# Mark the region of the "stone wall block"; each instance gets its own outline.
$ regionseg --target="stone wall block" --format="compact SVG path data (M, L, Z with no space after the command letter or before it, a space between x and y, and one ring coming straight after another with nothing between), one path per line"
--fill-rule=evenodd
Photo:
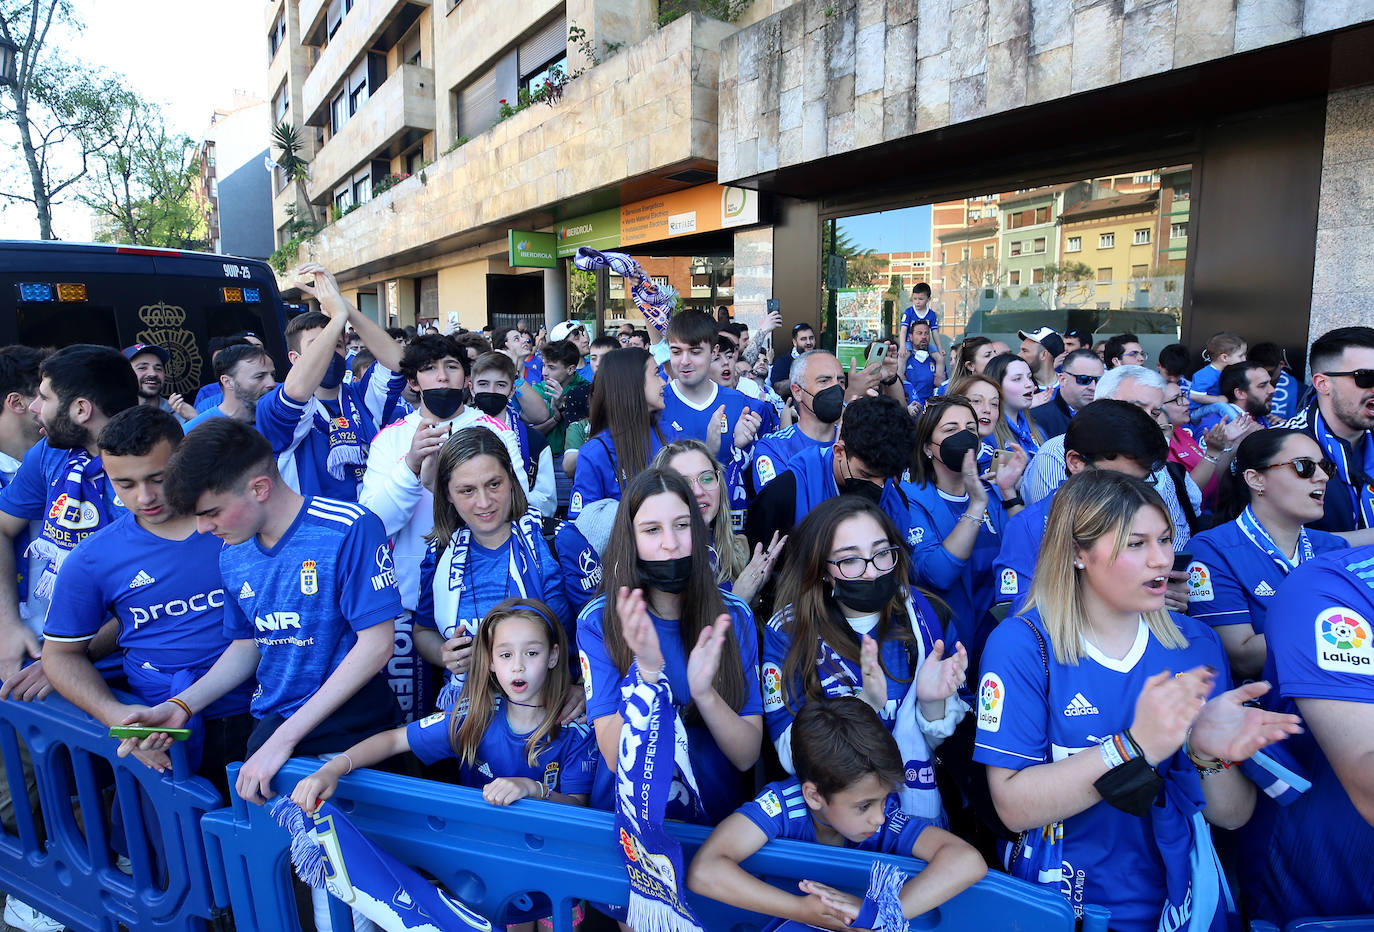
M856 42L855 17L853 13L842 13L836 10L828 26L824 31L826 37L828 78L833 81L845 76L854 74Z
M828 117L827 134L827 150L832 153L848 152L854 149L854 113L852 109L848 112Z
M953 41L950 51L951 60L951 79L966 78L985 73L987 68L987 54L988 0L972 0L954 8L950 28Z
M779 131L783 132L794 129L799 129L802 123L802 93L800 88L795 88L784 91L780 94L779 121Z
M1371 10L1369 0L1305 0L1302 27L1302 35L1312 35L1349 26L1370 19L1374 14Z
M1314 294L1360 291L1374 291L1374 223L1361 226L1332 229L1317 229L1313 289ZM1354 319L1367 323L1369 318L1367 303L1362 315ZM1354 320L1346 320L1341 325L1347 325Z
M884 121L883 95L881 90L874 90L855 98L853 135L855 148L859 148L877 144L883 141Z
M1106 86L1120 80L1121 48L1121 22L1110 5L1105 4L1087 8L1075 14L1072 65L1071 91L1075 93Z
M884 88L885 72L886 30L884 24L880 22L870 26L860 28L856 34L855 69L855 79L854 86L856 94L863 94L876 90L880 91Z
M1174 36L1176 12L1176 0L1139 8L1125 14L1122 23L1121 80L1128 80L1169 70L1173 65Z
M915 95L911 90L888 96L883 100L883 137L885 141L895 139L914 134L917 130L916 116Z
M1323 160L1327 164L1374 159L1374 87L1360 87L1330 94L1328 98L1324 153Z
M900 25L915 22L920 14L921 0L887 0L886 6L887 10L886 20L889 26Z
M1235 51L1239 52L1302 37L1303 0L1237 0L1235 15Z
M819 30L805 34L803 45L802 82L803 100L809 102L823 99L827 92L827 60L824 33Z
M1032 55L1069 45L1074 40L1073 11L1072 6L1064 0L1030 0L1030 51Z
M1037 54L1032 53L1029 58L1027 82L1027 103L1032 104L1067 96L1070 92L1072 74L1073 48L1067 45Z
M851 74L840 77L831 83L832 91L828 98L827 107L828 114L832 116L842 113L849 113L853 111L855 98L854 81L854 76Z
M1323 168L1319 201L1319 228L1336 229L1357 226L1367 221L1374 213L1374 160L1334 162L1327 160Z
M884 23L887 12L886 5L886 0L858 0L856 10L856 30L861 31L867 28Z
M827 154L827 117L825 103L822 99L817 101L808 101L803 104L803 120L801 130L801 159L806 160L820 159Z
M779 137L779 144L778 157L780 165L794 165L802 160L802 131L799 124L798 127L781 131ZM738 177L737 173L732 171L727 174L724 170L724 163L722 160L720 174L723 178Z
M756 28L736 33L738 37L738 61L737 68L738 78L742 82L757 78L759 54L759 38L760 30Z
M778 18L780 35L780 45L784 52L801 48L803 36L805 29L805 4L793 4L782 11Z
M986 102L988 113L1001 112L1024 106L1027 98L1028 56L1029 34L1021 34L988 48L988 69L986 77Z
M723 40L719 48L720 62L720 68L718 78L720 84L734 83L738 75L738 57L740 33L734 33Z
M757 130L757 118L761 110L758 97L759 81L757 79L740 84L736 91L736 105L739 116L739 121L735 128L740 139L746 139L756 136Z
M918 0L917 33L917 53L922 57L946 52L951 46L951 32L952 0Z
M1175 42L1174 66L1181 67L1226 56L1233 52L1236 26L1234 0L1179 0Z
M914 88L917 78L917 40L918 28L916 23L911 22L889 27L886 33L884 64L884 89L889 95L902 93Z
M1028 0L989 0L988 9L988 35L987 40L989 45L996 45L1018 36L1028 35L1030 28L1030 5Z
M957 79L950 83L949 119L952 124L978 118L986 114L986 75L981 74Z

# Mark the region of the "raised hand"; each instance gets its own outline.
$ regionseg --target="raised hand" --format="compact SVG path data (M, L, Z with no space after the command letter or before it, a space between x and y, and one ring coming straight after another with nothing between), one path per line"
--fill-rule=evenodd
M1301 721L1297 715L1276 713L1244 704L1269 692L1271 686L1266 682L1252 682L1222 694L1207 702L1193 724L1189 740L1191 750L1199 757L1232 761L1246 760L1263 747L1302 732Z
M932 649L918 670L915 683L918 701L927 702L942 702L955 693L965 680L968 666L968 656L962 642L956 642L956 651L947 658L944 654L945 645L943 639L936 639Z
M444 642L441 652L441 661L449 672L459 675L465 675L470 667L473 648L473 637L466 635L455 635Z
M751 560L734 581L733 588L734 594L747 603L751 603L771 573L776 561L781 554L787 540L786 536L779 537L779 532L775 532L767 548L760 543L755 546Z
M888 701L888 682L879 661L877 643L870 635L864 634L861 641L860 664L862 683L860 697L881 715Z
M1005 497L1014 491L1029 463L1029 458L1022 447L1017 444L1013 443L1008 446L1011 452L1009 457L1004 453L994 482Z
M969 505L971 509L986 511L988 504L988 496L986 488L982 483L975 450L970 450L965 453L961 471L963 476L965 488L969 496Z
M648 683L656 683L663 670L664 662L657 632L649 615L642 590L623 587L618 590L616 607L626 644L635 655L641 677Z
M690 694L693 699L699 701L714 691L714 679L719 666L726 638L731 622L729 614L721 614L714 623L703 628L694 647L689 654L687 662L687 674Z
M733 436L734 445L737 449L744 450L755 441L762 420L760 415L752 410L746 409L741 414L736 423Z
M1215 672L1207 667L1199 666L1175 678L1168 669L1148 678L1136 701L1134 716L1130 729L1133 737L1144 753L1148 762L1153 766L1168 758L1180 748L1207 700L1215 679Z

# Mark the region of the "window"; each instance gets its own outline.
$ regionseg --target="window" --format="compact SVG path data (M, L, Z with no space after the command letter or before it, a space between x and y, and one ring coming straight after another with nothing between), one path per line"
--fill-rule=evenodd
M970 209L968 213L968 222L974 222L981 219L982 213L980 209Z
M549 22L519 44L517 51L520 89L534 95L551 77L551 72L555 69L566 75L567 69L567 39L568 29L565 17L560 16Z
M1038 237L1033 242L1033 247L1032 252L1036 254L1042 254L1046 252L1046 237Z
M1097 284L1106 284L1112 282L1112 269L1109 267L1105 267L1097 269Z
M349 118L349 112L347 104L347 96L343 91L332 97L330 108L331 118L331 133L336 134L340 131Z
M273 168L272 174L274 185L274 193L279 194L286 186L286 179L285 174L281 169L279 165Z
M208 196L211 198L218 198L217 178L209 178Z
M1032 270L1032 283L1043 283L1044 279L1044 268L1036 268Z
M991 244L984 245L984 258L995 258L995 246Z
M368 63L365 58L354 70L348 79L347 90L349 105L349 115L355 114L360 107L369 98L368 73Z
M402 47L401 60L403 64L422 65L421 35L417 25L402 41Z
M1021 271L1013 269L1008 272L1008 281L1010 285L1019 285L1021 281Z
M1099 243L1098 248L1101 249L1114 248L1115 242L1115 234L1112 233L1099 234Z
M1038 224L1048 222L1049 218L1049 206L1035 208L1034 222Z
M1133 240L1133 245L1148 245L1151 241L1150 232L1150 228L1134 229Z
M1170 234L1170 238L1186 238L1188 234L1188 222L1183 222L1171 223Z
M1144 279L1148 277L1148 266L1144 264L1132 265L1131 277L1135 279Z
M962 247L962 255L961 257L963 261L968 261L970 257L970 247Z
M370 168L358 172L353 178L351 188L352 202L360 204L370 200L372 196L372 174Z
M276 18L271 28L269 35L269 63L276 53L285 40L285 33L286 25L284 13Z
M1191 195L1190 184L1182 184L1174 187L1173 196L1174 200L1186 201L1190 200Z
M669 286L670 281L668 276L651 276L651 280L656 286L663 287Z
M1022 245L1021 241L1014 241L1010 243L1010 249L1009 251L1011 257L1020 256L1022 252Z
M518 81L516 54L513 49L495 63L489 70L477 76L454 94L456 137L475 137L488 129L498 121L500 99L515 100Z
M273 97L272 104L274 117L277 123L285 122L288 116L290 99L289 89L285 81Z
M1065 252L1080 252L1082 248L1082 236L1071 236L1066 238Z
M332 38L339 28L345 15L352 9L355 0L331 0L327 15L327 37Z
M345 209L353 204L352 197L352 188L351 183L347 183L335 189L333 196L333 205L340 210Z

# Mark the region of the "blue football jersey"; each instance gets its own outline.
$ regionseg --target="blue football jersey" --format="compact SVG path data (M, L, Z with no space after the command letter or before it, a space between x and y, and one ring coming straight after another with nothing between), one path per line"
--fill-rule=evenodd
M758 827L770 840L778 838L817 843L817 838L811 813L803 797L800 783L794 778L768 784L756 798L744 804L737 811ZM884 811L886 820L878 831L858 844L844 838L843 848L894 854L911 857L920 834L935 823L901 812L899 798L894 794L886 798Z
M817 447L829 447L834 443L835 431L825 441L817 441L806 435L796 423L761 437L754 445L750 471L753 492L759 491L786 469L796 454Z
M1000 550L993 564L996 602L1011 602L1014 608L1022 603L1030 592L1040 547L1054 495L1053 490L1049 495L1025 507L1022 511L1008 519L1004 529Z
M1281 420L1287 420L1297 414L1300 409L1300 403L1304 385L1285 369L1274 383L1274 393L1270 400L1270 414Z
M923 361L918 360L914 355L909 359L903 375L909 403L916 401L923 403L935 393L935 383L934 379L937 365L934 359L929 357Z
M1219 380L1221 371L1208 364L1195 372L1189 382L1188 391L1215 396L1220 396ZM1190 416L1195 413L1202 405L1190 399Z
M1284 744L1312 782L1312 788L1289 806L1279 807L1260 793L1255 816L1245 830L1248 878L1244 887L1252 897L1255 915L1282 924L1304 916L1327 917L1374 913L1374 888L1369 881L1366 855L1374 850L1374 829L1358 812L1311 731L1287 738ZM1323 699L1354 703L1374 703L1374 546L1323 554L1300 565L1289 575L1270 604L1266 627L1268 654L1264 676L1275 688L1263 701L1281 711L1300 712L1297 699Z
M610 429L606 429L588 439L578 451L576 466L568 508L569 519L576 519L585 507L603 499L620 500L622 490L617 473L618 464L614 442ZM649 435L649 457L651 461L662 446L657 432L650 430Z
M226 595L224 632L232 639L254 638L261 653L252 711L259 719L271 714L291 715L317 691L357 641L356 632L394 620L402 614L391 551L382 523L375 515L356 504L316 497L306 499L290 528L272 548L264 547L256 537L221 550L219 563Z
M1205 664L1219 670L1213 694L1228 690L1225 655L1218 637L1206 625L1185 616L1171 615L1189 644L1176 650L1164 647L1141 618L1133 647L1122 660L1105 656L1085 641L1077 665L1059 664L1037 610L1023 617L1035 625L1045 646L1044 658L1035 634L1022 618L1008 618L993 631L983 652L975 710L977 725L974 761L1015 771L1060 760L1095 746L1132 725L1135 704L1147 678L1165 669L1180 672ZM1063 886L1077 911L1084 903L1109 907L1112 928L1128 932L1156 932L1166 898L1165 866L1148 819L1131 816L1102 801L1063 822Z
M588 604L577 620L577 642L589 721L619 713L621 674L606 650L602 629L606 596L599 596ZM742 802L742 777L726 757L704 725L687 727L689 754L709 822L715 825ZM742 600L722 591L723 602L732 619L730 634L739 652L747 695L739 712L740 716L763 715L763 708L759 682L758 643L752 612ZM661 619L651 614L664 658L664 669L679 713L691 700L687 677L687 654L678 620ZM598 772L592 803L598 808L612 809L614 772L603 763ZM683 817L670 801L667 818Z
M534 765L529 764L525 747L531 733L516 733L508 721L506 703L498 696L491 721L478 746L475 763L461 765L459 785L480 788L498 778L528 777L552 791L571 795L589 794L601 757L590 725L575 722L561 727L539 752ZM438 712L406 726L406 736L412 753L425 765L457 757L450 740L451 728L460 725L467 706L465 699L454 712Z

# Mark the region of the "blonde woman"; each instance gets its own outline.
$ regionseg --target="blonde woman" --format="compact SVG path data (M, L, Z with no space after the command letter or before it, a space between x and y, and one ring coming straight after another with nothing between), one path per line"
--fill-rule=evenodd
M757 544L752 555L744 538L734 533L730 510L722 505L725 487L724 469L711 455L703 442L693 439L675 441L663 447L654 458L652 466L669 470L687 479L709 533L717 583L748 604L752 605L772 571L775 562L788 539L775 533L767 548Z
M974 760L988 766L988 784L998 816L1023 838L1008 854L1011 872L1065 891L1079 913L1084 903L1108 908L1111 927L1120 932L1148 932L1192 918L1195 928L1208 928L1225 901L1206 824L1236 829L1251 817L1256 789L1232 764L1299 730L1297 716L1269 713L1243 704L1269 690L1264 682L1228 690L1226 655L1217 636L1199 621L1165 611L1165 589L1173 559L1171 523L1158 493L1143 481L1107 470L1090 470L1068 479L1054 498L1025 615L1007 620L992 633L983 656L976 704L978 723Z

